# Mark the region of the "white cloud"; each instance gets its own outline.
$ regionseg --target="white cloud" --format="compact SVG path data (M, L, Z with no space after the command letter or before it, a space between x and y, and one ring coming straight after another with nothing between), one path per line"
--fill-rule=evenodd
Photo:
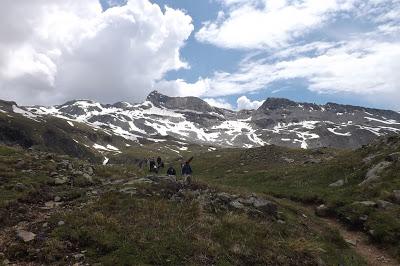
M237 109L239 110L243 110L243 109L247 110L258 109L263 103L263 101L252 101L245 96L242 96L237 99Z
M129 0L124 6L115 6L103 12L100 3L96 0L77 1L73 0L3 0L0 12L0 98L13 99L25 104L44 104L64 101L75 98L90 98L106 102L111 102L119 100L136 101L141 100L168 71L188 67L180 58L180 50L193 30L192 19L181 11L168 8L163 12L158 5L152 3L148 0Z
M197 32L196 37L199 41L210 43L221 47L246 49L277 48L287 46L291 41L301 36L314 29L322 27L325 23L332 19L341 12L345 12L351 10L357 0L302 0L298 1L284 0L221 0L222 4L228 9L227 13L220 12L216 20L206 22L201 29Z
M308 49L298 49L294 47L287 51L282 51L280 58L276 55L259 60L247 59L241 62L238 71L232 73L222 72L217 72L209 78L199 80L192 84L180 80L178 83L174 81L167 82L178 95L187 92L192 93L196 91L198 96L218 97L251 92L267 88L275 82L297 79L303 79L308 82L310 90L320 93L347 93L364 97L369 100L379 100L393 106L400 106L397 99L400 98L400 50L400 42L387 42L364 39L338 43L320 43L310 44ZM371 97L379 93L381 97Z
M212 106L216 107L221 108L232 110L233 110L233 106L225 100L224 99L216 98L205 98L204 101L205 101Z
M399 15L400 0L331 0L327 1L307 0L292 1L288 0L220 0L226 9L218 15L217 20L207 22L196 35L198 40L226 48L246 49L252 52L239 63L237 72L216 71L212 76L200 79L193 84L187 84L181 80L178 89L183 92L186 86L196 86L201 95L216 97L235 94L241 94L268 88L280 81L303 80L310 90L320 93L341 94L345 93L362 97L367 101L387 106L400 108L400 104L397 100L400 96L400 19ZM325 28L328 32L326 40L313 41L305 35L309 34L318 37ZM337 27L343 22L354 27L345 27L344 33Z

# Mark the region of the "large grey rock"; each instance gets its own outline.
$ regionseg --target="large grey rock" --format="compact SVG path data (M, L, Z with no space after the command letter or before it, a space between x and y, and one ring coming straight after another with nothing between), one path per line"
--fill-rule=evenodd
M277 216L278 208L276 204L270 201L263 199L256 199L254 203L253 202L253 206L264 213L275 216Z
M377 203L376 201L378 208L382 209L386 209L391 207L393 204L390 202L382 200L377 200Z
M36 237L36 234L33 233L25 230L20 230L22 229L18 230L17 231L17 237L22 240L22 241L27 242L33 241Z
M394 190L393 193L393 198L395 203L400 204L400 190Z
M393 163L386 161L384 161L379 163L370 169L367 173L363 182L362 182L358 185L361 186L367 185L373 182L380 180L380 174L388 167Z
M386 158L387 161L394 162L399 162L400 160L400 152L396 152L396 153L389 154Z
M345 183L346 182L342 179L340 180L339 180L329 185L329 187L342 187Z
M64 176L61 176L54 179L54 184L57 185L61 185L66 184L69 180L70 179Z
M231 206L237 209L245 209L245 206L237 200L233 200L235 201L230 202L230 206Z
M316 207L315 212L316 215L321 217L325 217L329 215L329 208L325 205L323 204Z
M368 207L376 207L377 205L377 203L373 201L363 201L359 202L355 202L354 204L357 204L362 205Z
M19 183L17 183L14 187L15 190L19 192L22 192L27 190L28 188L25 184Z

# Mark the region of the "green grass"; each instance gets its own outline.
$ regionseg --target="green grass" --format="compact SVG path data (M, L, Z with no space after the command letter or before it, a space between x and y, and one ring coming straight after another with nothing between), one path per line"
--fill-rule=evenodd
M372 166L384 160L387 155L400 150L399 145L400 141L397 136L389 145L380 142L356 151L335 151L325 150L320 156L318 151L308 151L290 150L278 147L260 148L249 151L233 150L224 150L197 156L193 163L193 167L197 178L216 185L239 191L257 192L277 197L290 199L308 204L317 204L324 203L328 205L332 213L336 215L351 226L367 232L374 232L370 238L378 244L390 250L400 260L400 242L393 239L400 240L400 206L394 205L386 210L370 207L366 207L364 211L359 212L353 203L357 201L378 200L391 201L390 195L392 191L400 188L400 163L394 163L381 174L382 178L370 186L362 187L357 185L363 181L366 173ZM317 164L303 164L310 156L314 158L321 157L323 161ZM345 180L346 184L342 187L336 188L328 187L333 183L341 179ZM366 163L362 160L372 154L379 154L371 162ZM295 163L288 163L282 160L282 156L294 159ZM368 215L367 223L360 221L360 215ZM334 159L330 158L333 152Z
M348 262L352 265L364 265L363 261L353 254L336 232L324 229L317 232L298 223L298 214L288 209L283 209L287 224L280 224L275 221L254 219L242 213L225 212L217 214L208 212L192 201L186 201L182 203L169 202L159 197L132 197L116 193L110 193L105 195L97 202L78 212L67 213L63 216L54 218L54 222L63 219L67 224L55 230L52 235L59 241L69 241L80 250L84 249L88 251L87 255L90 262L106 265L255 265L275 264L289 265L294 262L311 265L321 260L331 265L343 262Z

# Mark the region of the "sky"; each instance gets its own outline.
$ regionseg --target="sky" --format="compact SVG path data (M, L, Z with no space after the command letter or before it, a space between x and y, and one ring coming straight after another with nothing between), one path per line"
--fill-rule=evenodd
M281 97L303 102L313 102L321 104L332 102L388 109L400 110L400 0L144 0L3 0L0 12L0 99L12 100L24 105L47 105L60 104L72 99L89 99L107 103L126 101L134 103L143 101L151 91L156 90L171 96L196 96L202 98L212 105L232 109L256 109L269 97Z

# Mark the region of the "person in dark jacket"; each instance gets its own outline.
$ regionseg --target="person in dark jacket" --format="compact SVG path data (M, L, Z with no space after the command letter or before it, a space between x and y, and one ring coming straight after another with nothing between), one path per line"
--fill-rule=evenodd
M189 163L190 162L185 162L184 166L182 168L182 176L188 176L192 175L193 172L191 167Z
M156 173L158 172L157 169L156 163L154 159L150 159L149 166L149 171L152 172L156 172Z
M172 176L176 176L176 170L172 167L174 166L170 166L167 171L167 175Z

